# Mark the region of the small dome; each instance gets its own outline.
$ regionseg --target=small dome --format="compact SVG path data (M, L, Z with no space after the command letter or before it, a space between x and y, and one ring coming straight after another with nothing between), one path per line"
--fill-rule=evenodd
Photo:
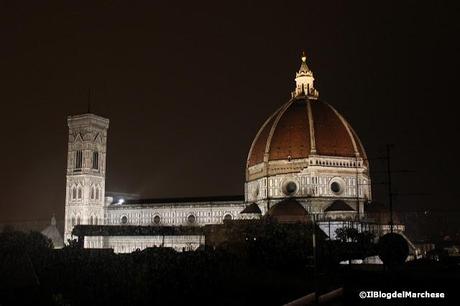
M359 139L347 121L330 105L317 99L311 99L306 96L297 96L286 103L279 109L266 121L257 134L250 149L247 160L247 166L251 167L263 162L279 160L287 160L308 158L311 154L340 157L355 157L359 156L365 158L365 151Z
M350 211L354 211L354 209L349 206L345 201L341 200L336 200L323 211L326 212L337 212Z
M252 203L248 205L241 211L241 214L260 214L262 213L259 207L256 203Z
M54 249L55 248L60 248L64 247L64 241L59 231L56 226L56 220L54 216L54 214L51 219L51 224L42 231L40 232L52 241Z
M298 223L296 222L306 223L310 221L308 213L302 205L296 200L292 198L288 198L272 206L268 212L268 216L274 219L280 223Z

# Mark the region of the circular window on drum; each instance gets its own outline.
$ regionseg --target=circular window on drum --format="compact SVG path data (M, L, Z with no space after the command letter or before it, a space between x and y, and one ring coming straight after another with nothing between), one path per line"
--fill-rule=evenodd
M293 181L288 181L284 184L283 188L283 192L284 194L290 196L288 195L293 195L297 192L298 188L297 183Z
M225 221L229 221L233 219L231 218L233 218L231 214L225 214L224 218L222 219Z
M128 219L127 216L122 216L120 220L121 222L121 224L127 224L128 223Z
M153 219L153 223L157 225L160 224L161 220L160 216L159 215L155 215Z
M188 216L187 220L189 224L194 224L196 221L196 217L192 214Z
M342 194L344 190L344 184L345 184L342 179L338 178L335 178L331 180L330 185L330 189L333 194L338 195Z

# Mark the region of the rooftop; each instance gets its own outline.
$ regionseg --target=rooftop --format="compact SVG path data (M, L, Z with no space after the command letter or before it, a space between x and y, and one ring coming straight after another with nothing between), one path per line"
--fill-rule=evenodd
M167 198L158 198L136 199L126 199L119 205L136 205L159 204L172 204L181 203L185 204L189 203L206 202L244 202L244 195L232 195L228 196L219 196L197 197L189 197ZM113 204L117 204L121 198L117 199L114 198Z

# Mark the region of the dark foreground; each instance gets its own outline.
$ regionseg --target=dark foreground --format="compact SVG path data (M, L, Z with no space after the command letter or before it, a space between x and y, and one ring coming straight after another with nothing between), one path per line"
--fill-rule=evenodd
M124 255L113 253L109 250L87 250L69 247L61 250L53 250L47 240L39 234L2 233L0 248L0 305L205 305L283 305L315 291L323 294L337 288L343 288L343 295L327 305L455 305L459 297L460 272L458 260L447 260L436 262L421 260L390 269L383 270L383 266L367 266L363 265L341 266L320 258L316 271L310 264L311 254L305 246L311 242L291 244L288 252L285 244L274 244L280 237L247 245L235 244L228 248L204 249L199 251L178 253L170 249L155 248ZM359 292L379 290L385 293L404 290L416 292L443 292L447 297L443 299L360 299Z

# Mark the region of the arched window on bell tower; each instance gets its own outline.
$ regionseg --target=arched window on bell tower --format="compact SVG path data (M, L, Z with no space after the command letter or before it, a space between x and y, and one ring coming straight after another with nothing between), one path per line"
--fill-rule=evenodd
M92 163L92 169L99 170L99 152L95 151L93 152Z
M77 150L75 153L75 171L80 171L82 167L82 163L83 159L82 151L81 150Z
M91 188L91 197L90 195L91 199L93 199L95 198L95 189L93 185Z

